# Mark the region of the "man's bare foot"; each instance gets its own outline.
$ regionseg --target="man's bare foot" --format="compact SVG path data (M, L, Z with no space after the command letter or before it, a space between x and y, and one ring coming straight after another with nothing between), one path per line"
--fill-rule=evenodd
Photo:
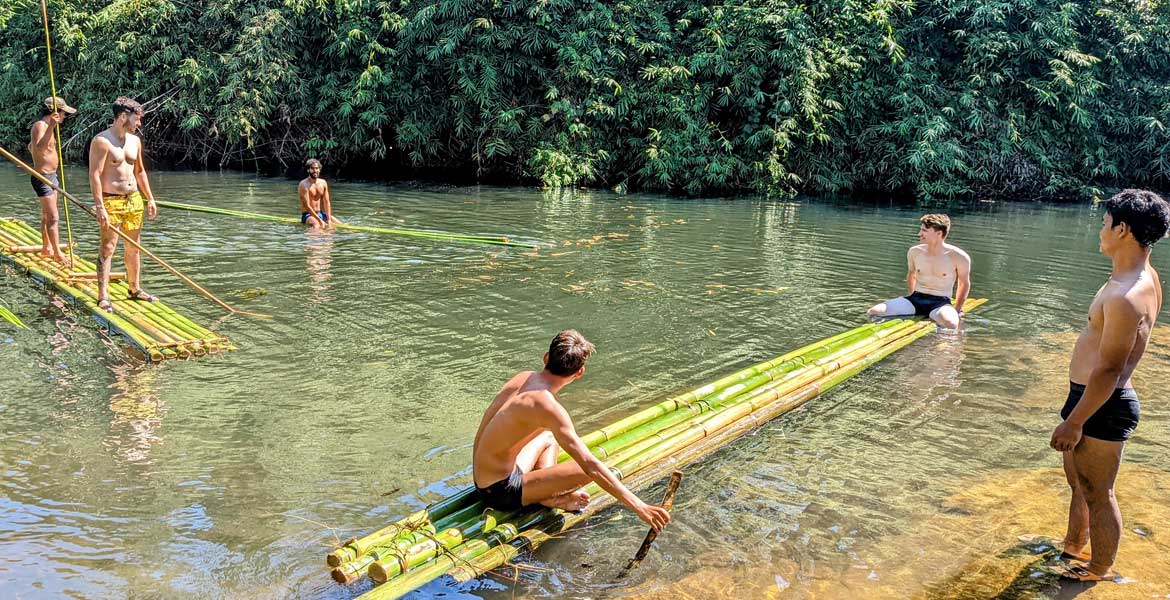
M581 490L563 494L541 502L542 505L567 511L578 511L584 509L588 504L590 499L589 494Z
M60 254L53 255L52 259L65 267L71 267L72 265L70 258L68 256Z

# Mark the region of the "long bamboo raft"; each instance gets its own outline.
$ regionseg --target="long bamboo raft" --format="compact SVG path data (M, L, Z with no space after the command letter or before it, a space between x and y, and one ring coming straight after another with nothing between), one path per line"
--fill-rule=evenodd
M126 300L129 290L127 284L112 277L109 287L109 295L117 312L112 314L97 308L96 265L73 253L73 266L68 268L39 254L41 242L40 233L21 220L12 218L0 218L0 260L26 273L44 288L55 290L74 304L88 310L103 329L126 340L146 361L160 361L168 359L193 357L236 349L229 339L194 323L162 302L152 303Z
M427 230L365 226L336 223L334 227L341 230L369 233L405 236L440 241L482 244L533 249L539 249L539 244L513 241L506 237L459 234ZM158 200L157 204L161 207L258 220L263 220L298 225L303 224L296 218L273 215L168 201Z
M664 478L674 469L701 458L768 421L798 407L936 329L933 322L910 319L896 319L867 324L733 373L712 383L668 399L582 437L585 444L632 490ZM365 574L378 585L362 596L361 600L393 600L443 575L463 583L489 572L615 503L615 499L592 484L584 488L593 499L585 510L574 514L539 506L506 513L484 508L470 487L368 535L350 540L326 556L334 580L347 584ZM969 313L987 300L967 300L964 309Z

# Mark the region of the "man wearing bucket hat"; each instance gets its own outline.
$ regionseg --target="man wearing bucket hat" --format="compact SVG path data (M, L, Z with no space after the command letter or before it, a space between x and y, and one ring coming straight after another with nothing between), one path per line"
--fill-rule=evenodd
M41 118L34 122L30 130L30 140L28 149L32 157L34 169L55 185L61 185L57 172L60 165L57 150L56 129L64 120L66 115L76 114L76 109L68 105L64 99L52 96L44 99ZM59 219L56 190L34 176L30 176L32 186L40 204L42 217L41 227L42 243L41 255L55 260L66 265L69 260L62 254L59 241L58 224Z

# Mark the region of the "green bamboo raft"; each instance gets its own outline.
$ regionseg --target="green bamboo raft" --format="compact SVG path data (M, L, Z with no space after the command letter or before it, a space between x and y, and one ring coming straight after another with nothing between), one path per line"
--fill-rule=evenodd
M772 419L793 410L937 328L932 322L910 319L896 319L867 324L747 368L696 389L668 399L584 436L582 441L632 490L666 477L671 470L701 458ZM461 583L486 574L614 504L616 500L592 484L584 488L593 499L585 510L576 514L537 506L510 513L487 509L477 500L471 486L364 537L349 540L326 557L334 580L347 584L365 574L378 585L361 596L361 600L391 600L445 575ZM987 301L968 299L964 308L968 313Z
M88 310L103 329L124 339L147 361L194 357L236 349L228 339L194 323L162 302L151 303L125 300L129 293L129 287L122 281L110 281L109 293L117 313L111 314L97 308L97 280L92 277L97 265L73 254L73 267L69 268L27 249L41 246L40 233L21 220L12 218L0 218L0 260L30 275L32 279L46 289L55 289L74 304Z

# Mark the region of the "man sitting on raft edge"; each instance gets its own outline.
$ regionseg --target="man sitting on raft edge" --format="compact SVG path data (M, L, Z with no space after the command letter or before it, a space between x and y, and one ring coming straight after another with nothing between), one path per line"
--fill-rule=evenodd
M908 271L906 279L909 292L907 296L892 299L869 308L868 315L872 318L877 318L916 315L927 316L940 326L949 329L958 329L963 306L969 294L971 285L970 278L971 259L965 251L945 241L952 223L946 214L928 214L921 217L918 237L921 243L910 248L907 255ZM957 286L955 305L951 305L951 294Z
M526 371L517 374L506 383L486 410L473 445L473 476L478 496L490 507L500 510L514 510L537 504L570 511L584 509L590 496L579 488L592 481L628 507L657 531L670 521L670 514L663 508L646 504L626 488L590 450L577 434L568 412L556 399L555 393L584 374L586 362L595 347L574 329L557 333L544 357L545 368L540 372ZM571 460L557 464L560 447L565 449Z

